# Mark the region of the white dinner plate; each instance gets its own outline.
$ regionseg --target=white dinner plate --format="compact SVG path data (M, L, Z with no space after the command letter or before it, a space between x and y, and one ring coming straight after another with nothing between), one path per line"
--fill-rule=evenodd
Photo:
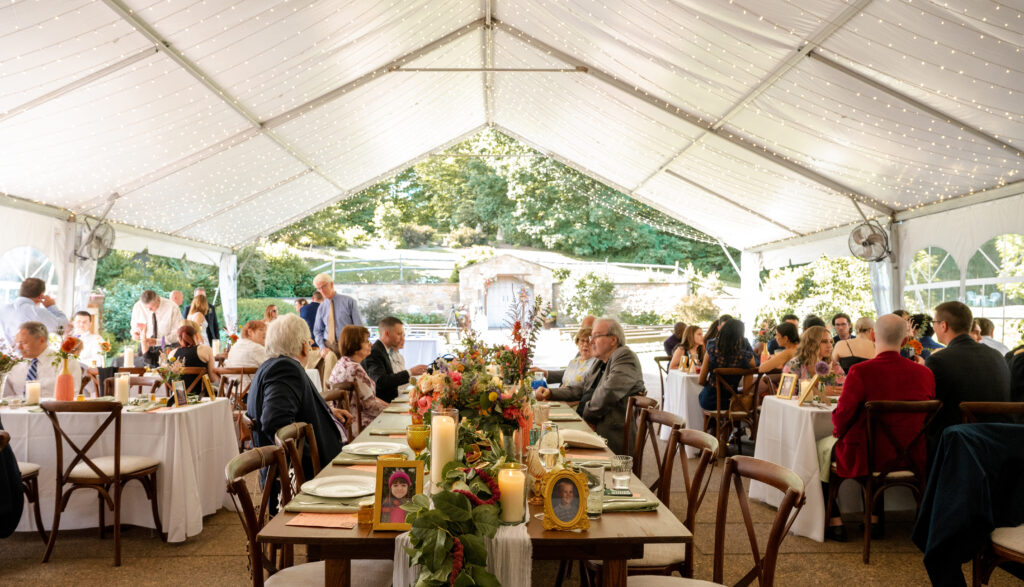
M388 442L362 442L343 446L343 452L356 455L365 456L378 456L386 454L403 453L407 453L408 449L405 445Z
M302 492L311 495L329 498L349 498L370 495L374 494L375 486L375 479L370 477L343 475L325 477L314 479L303 484L301 488Z

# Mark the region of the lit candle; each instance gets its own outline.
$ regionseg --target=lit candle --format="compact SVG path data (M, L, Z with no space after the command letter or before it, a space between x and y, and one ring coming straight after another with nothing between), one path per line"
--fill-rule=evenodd
M130 378L130 374L124 374L119 376L116 378L115 391L115 399L124 406L129 402Z
M214 339L212 342L212 348L214 355L220 354L221 350L221 343L219 339Z
M37 381L26 382L26 404L35 405L40 403L41 383Z
M134 350L129 347L125 347L124 352L124 367L129 368L134 366Z
M523 521L525 510L525 499L526 477L524 465L516 465L512 467L499 469L498 484L500 493L501 521L507 523L519 523Z
M444 465L453 460L456 453L456 426L455 417L447 415L448 410L442 412L433 412L431 423L431 482L435 489L441 485Z

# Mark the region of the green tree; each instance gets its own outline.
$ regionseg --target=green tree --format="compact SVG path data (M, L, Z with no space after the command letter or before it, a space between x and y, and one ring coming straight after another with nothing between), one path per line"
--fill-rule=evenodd
M613 300L614 283L605 277L591 272L570 280L565 291L568 295L566 301L563 306L563 310L569 315L578 321L588 315L602 316Z
M874 317L875 313L867 263L851 257L830 257L823 255L810 264L771 270L764 282L762 290L766 298L766 303L760 310L756 323L768 318L778 321L785 313L793 313L802 318L810 314L816 314L828 322L834 314L841 312L849 314L854 320L863 316Z

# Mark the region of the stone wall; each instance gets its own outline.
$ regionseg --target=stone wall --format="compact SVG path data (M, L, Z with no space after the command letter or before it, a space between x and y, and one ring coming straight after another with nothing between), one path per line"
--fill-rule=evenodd
M405 284L401 283L387 284L335 283L336 288L340 293L354 297L362 305L375 298L388 298L392 303L393 307L404 313L447 314L453 304L457 304L459 299L459 283L421 284Z

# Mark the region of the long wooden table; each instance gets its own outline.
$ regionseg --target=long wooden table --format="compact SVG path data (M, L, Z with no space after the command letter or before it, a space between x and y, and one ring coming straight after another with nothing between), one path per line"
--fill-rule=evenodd
M531 506L527 530L532 542L534 560L604 560L602 575L604 586L617 586L626 584L627 560L643 558L645 543L690 543L693 535L663 503L655 512L617 512L605 514L599 519L591 521L589 530L581 533L546 531L534 514L542 512L541 506ZM271 520L258 535L258 541L265 543L305 545L310 560L324 560L326 585L351 585L351 559L393 559L395 538L400 532L372 531L369 526L356 526L353 530L286 526L287 521L296 515L282 512ZM409 415L384 412L353 441L386 441L405 444L404 439L370 434L375 426L390 428L411 423ZM634 476L631 481L631 489L640 496L657 501L656 497ZM325 468L317 477L355 473L344 466L331 465ZM572 448L571 453L599 457L612 455L607 449L589 451ZM558 423L560 427L590 430L583 421Z

